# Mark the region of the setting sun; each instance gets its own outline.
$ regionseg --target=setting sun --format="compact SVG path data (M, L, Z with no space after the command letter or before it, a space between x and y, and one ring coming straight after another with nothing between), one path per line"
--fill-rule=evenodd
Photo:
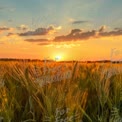
M61 56L60 55L56 55L58 56L55 56L55 61L60 61L61 60Z

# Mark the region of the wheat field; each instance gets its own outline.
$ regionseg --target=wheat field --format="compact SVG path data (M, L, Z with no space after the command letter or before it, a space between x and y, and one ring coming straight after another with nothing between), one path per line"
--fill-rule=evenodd
M71 62L70 63L64 62L48 62L46 63L38 61L33 62L11 61L0 61L0 121L7 122L122 122L122 63L99 63L95 62L93 63ZM69 74L66 75L67 71L70 71Z

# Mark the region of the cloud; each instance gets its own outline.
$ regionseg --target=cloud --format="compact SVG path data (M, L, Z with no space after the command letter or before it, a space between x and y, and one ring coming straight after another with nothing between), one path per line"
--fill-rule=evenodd
M103 36L105 37L106 36L118 36L122 35L122 30L114 30L116 31L104 32L103 32L98 35Z
M89 21L84 21L78 20L80 21L72 21L72 24L80 24L89 23Z
M114 28L114 30L122 30L122 28Z
M93 30L84 31L80 29L75 29L71 30L71 32L69 34L65 35L57 36L52 39L27 39L24 41L33 42L39 42L39 45L58 45L56 44L60 45L61 48L61 45L65 45L62 47L69 47L65 44L69 44L68 45L72 43L75 43L77 41L85 41L91 39L89 40L94 40L98 38L103 39L103 38L107 38L116 36L119 37L117 36L122 36L122 29L118 29L114 30L116 29L109 31L107 31L107 27L104 25L105 26L101 26L99 29ZM73 47L73 45L68 46L71 47Z
M0 27L0 30L2 31L6 30L9 30L11 28L4 27Z
M9 36L18 35L13 33L8 33L7 36Z
M45 35L52 34L56 32L57 32L58 29L59 31L62 27L61 26L57 27L57 28L51 25L52 26L50 26L47 28L37 28L36 30L32 31L28 31L24 33L20 33L17 35L22 36L36 36Z
M23 25L18 26L17 29L19 30L23 30L24 31L29 29L27 25L21 24Z
M91 23L91 21L85 20L76 20L72 18L69 18L69 22L72 24L77 25L78 24L82 24Z
M97 31L93 30L91 31L83 32L83 31L79 29L75 29L71 31L70 34L64 36L63 34L63 36L59 36L55 37L54 41L62 41L60 42L67 41L72 41L85 40L90 38L91 37L95 37L97 35Z
M101 26L99 30L94 30L83 32L83 31L79 29L75 29L71 31L68 35L64 35L55 37L56 38L52 41L60 42L69 41L82 41L87 40L91 38L98 38L107 37L114 36L118 36L122 35L122 30L121 29L110 31L108 32L104 30L106 30L106 26Z
M27 39L24 41L33 42L48 42L50 40L46 39Z
M0 32L7 31L11 29L7 27L0 27Z
M27 39L23 41L25 41L34 43L38 43L38 45L43 46L52 46L52 44L50 40L46 39Z

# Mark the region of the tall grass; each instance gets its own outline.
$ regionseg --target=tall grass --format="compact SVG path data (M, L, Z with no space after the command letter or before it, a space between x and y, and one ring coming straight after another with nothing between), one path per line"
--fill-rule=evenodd
M53 82L49 82L43 86L39 86L39 82L43 82L41 80L37 82L36 81L37 78L46 75L55 75L55 72L50 74L47 71L45 75L44 72L44 63L40 62L23 62L25 63L19 62L0 62L0 82L5 84L0 88L0 119L3 118L5 122L46 122L44 121L51 122L56 122L56 111L58 107L61 110L67 110L68 107L70 112L66 113L66 112L59 118L63 120L63 119L72 117L71 122L118 122L122 121L122 72L119 72L120 68L122 64L112 64L107 63L103 64L95 63L81 63L77 62L73 63L48 63L47 68L55 67L60 65L64 65L61 70L62 73L69 69L73 72L71 78ZM107 70L111 67L115 67L119 73L114 74L107 78L106 75L111 71ZM38 73L35 71L38 70Z

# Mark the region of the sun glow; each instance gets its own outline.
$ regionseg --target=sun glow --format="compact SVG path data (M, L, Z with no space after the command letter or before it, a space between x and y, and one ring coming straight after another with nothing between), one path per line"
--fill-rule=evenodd
M60 55L56 55L58 56L55 56L55 61L60 61L61 60L61 56Z

